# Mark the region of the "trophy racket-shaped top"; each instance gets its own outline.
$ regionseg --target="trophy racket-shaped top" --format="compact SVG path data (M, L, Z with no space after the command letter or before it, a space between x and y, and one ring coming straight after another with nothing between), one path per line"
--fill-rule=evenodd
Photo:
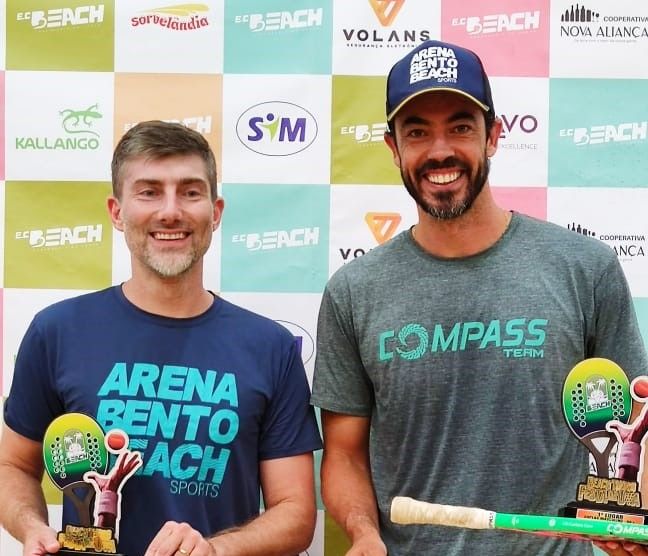
M105 473L108 465L108 453L104 441L104 432L96 421L87 415L76 413L68 413L61 416L52 421L45 433L43 444L43 451L44 465L51 480L61 490L74 483L83 482L83 475L89 471Z
M615 436L606 430L607 421L615 420L626 424L630 417L632 405L629 380L620 366L610 360L602 358L591 358L582 361L573 367L565 379L562 398L564 415L571 431L587 448L594 459L598 476L608 476L607 470L610 453L616 442Z

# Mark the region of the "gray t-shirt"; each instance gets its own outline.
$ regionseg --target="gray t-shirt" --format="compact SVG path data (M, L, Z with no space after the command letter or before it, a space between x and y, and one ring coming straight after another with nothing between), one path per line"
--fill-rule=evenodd
M445 527L393 525L389 519L389 505L394 496L403 495L437 503L479 507L502 512L556 515L559 508L575 498L577 484L587 475L587 449L572 435L563 416L561 391L566 375L577 362L589 357L606 357L618 363L630 377L646 373L648 366L627 283L614 252L600 241L515 213L507 230L497 243L479 255L458 259L439 259L424 252L406 232L338 270L327 284L320 310L312 404L334 412L371 417L370 454L372 475L380 512L382 535L391 556L430 554L459 555L591 555L590 543L495 531L472 531Z

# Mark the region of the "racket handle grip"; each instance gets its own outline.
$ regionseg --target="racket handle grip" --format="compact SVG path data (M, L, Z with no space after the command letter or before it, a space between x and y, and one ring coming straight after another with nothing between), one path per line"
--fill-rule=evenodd
M429 503L406 497L397 496L392 500L390 516L392 522L400 524L432 524L477 529L487 529L492 528L494 520L494 512L477 508L472 508L457 506L451 506Z

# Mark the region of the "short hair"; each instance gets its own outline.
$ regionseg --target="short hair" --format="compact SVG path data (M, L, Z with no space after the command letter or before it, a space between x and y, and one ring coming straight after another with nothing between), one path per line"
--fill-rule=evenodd
M217 188L217 170L214 154L206 139L198 132L178 123L173 123L156 120L139 123L127 131L120 140L114 150L111 167L113 196L120 199L122 191L122 173L124 164L130 160L141 156L152 159L158 159L176 155L198 155L204 161L212 199L216 199L218 195Z
M495 122L496 116L496 115L493 110L488 110L490 111L484 112L485 124L487 135L491 133L490 132Z

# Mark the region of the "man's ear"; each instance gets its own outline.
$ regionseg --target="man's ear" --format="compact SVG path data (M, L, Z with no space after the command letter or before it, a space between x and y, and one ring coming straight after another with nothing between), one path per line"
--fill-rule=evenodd
M110 217L114 228L119 231L123 231L123 222L121 218L121 208L119 200L113 196L109 196L107 200L107 206Z
M496 117L490 130L488 134L486 148L486 153L488 157L492 157L497 151L498 143L502 130L502 120L498 117Z
M401 161L400 156L398 150L395 137L394 132L386 131L384 134L384 140L390 149L391 150L394 164L400 169Z
M213 229L214 231L219 227L224 209L224 199L218 196L213 202Z

